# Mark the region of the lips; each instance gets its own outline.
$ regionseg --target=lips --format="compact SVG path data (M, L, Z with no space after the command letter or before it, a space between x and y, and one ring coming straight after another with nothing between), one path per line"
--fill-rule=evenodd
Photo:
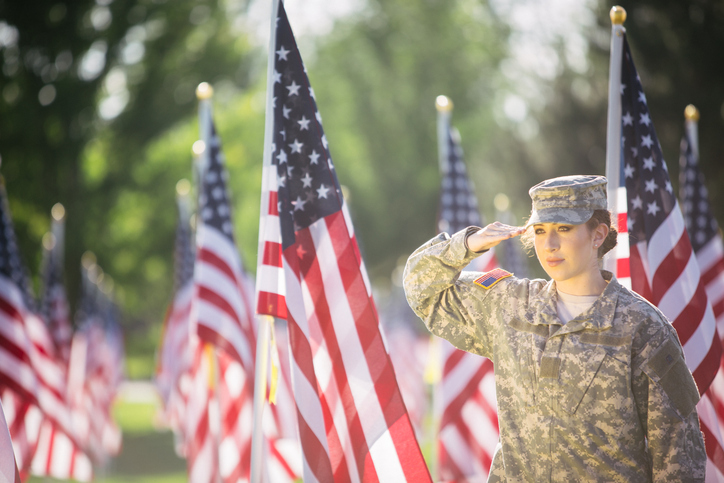
M554 267L560 264L564 261L564 259L552 258L547 258L546 261L547 265L551 267Z

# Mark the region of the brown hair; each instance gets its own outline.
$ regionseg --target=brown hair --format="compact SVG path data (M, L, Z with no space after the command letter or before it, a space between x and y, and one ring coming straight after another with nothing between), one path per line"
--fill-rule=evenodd
M601 224L605 224L609 230L606 238L598 249L598 257L599 259L616 246L618 233L616 228L612 224L612 216L610 211L601 209L602 210L595 210L591 218L585 223L590 232L594 230ZM534 253L534 230L532 224L521 237L521 243L531 257Z

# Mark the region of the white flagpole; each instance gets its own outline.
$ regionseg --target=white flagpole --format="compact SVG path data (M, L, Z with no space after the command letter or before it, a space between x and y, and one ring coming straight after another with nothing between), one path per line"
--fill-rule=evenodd
M259 483L263 482L263 456L264 452L263 415L265 404L271 326L273 322L273 318L269 316L258 316L258 329L255 369L253 411L253 427L251 457L251 466L250 483ZM274 115L273 99L274 81L274 58L276 47L276 22L280 0L272 0L267 72L267 89L262 181L261 206L261 212L265 214L265 209L269 203L269 178L272 165L272 154L271 145L273 137ZM260 220L258 255L264 254L264 238L266 218L262 213ZM257 295L259 292L260 272L257 268ZM262 260L258 259L257 267L261 266Z
M616 199L620 182L621 144L621 70L625 29L623 25L626 18L626 12L621 6L615 6L609 11L612 25L610 56L608 105L607 130L606 165L606 176L608 180L608 206L610 210L614 211L616 207ZM606 255L604 261L604 267L615 274L615 258L611 255ZM614 213L614 223L618 214Z
M212 113L211 100L213 96L213 87L205 81L197 86L196 93L199 104L199 128L201 144L194 144L192 150L196 157L195 164L197 179L197 196L203 189L204 177L210 164L211 149L209 145L211 141L211 117ZM207 415L209 422L209 427L216 444L216 461L217 467L215 473L217 483L221 482L220 466L220 455L221 433L222 423L221 419L218 377L218 361L216 350L213 346L205 344L209 366L210 366L207 383L213 390L213 397L209 404L209 411Z
M432 411L433 415L430 429L432 442L436 441L439 430L441 411L441 399L438 386L441 382L442 372L442 346L436 336L431 334L429 344L429 360L425 375L426 380L432 387ZM437 127L439 171L443 176L450 167L449 160L449 142L448 137L451 114L453 107L452 101L443 94L436 98L435 105L437 112ZM430 471L434 476L437 472L438 458L437 444L434 444L431 456ZM438 231L448 231L449 227L436 226Z
M438 157L441 174L445 171L445 168L448 164L448 151L449 149L447 136L448 132L448 128L453 107L452 101L448 97L441 95L436 98L435 104L437 112L437 126L438 148Z
M698 128L699 112L695 105L688 104L685 109L685 125L688 137L690 141L694 157L698 163L699 157Z
M57 257L58 257L56 263L62 266L64 262L64 244L65 222L65 218L66 212L64 206L60 203L56 203L51 210L52 219L51 232L53 234L55 243L53 247Z

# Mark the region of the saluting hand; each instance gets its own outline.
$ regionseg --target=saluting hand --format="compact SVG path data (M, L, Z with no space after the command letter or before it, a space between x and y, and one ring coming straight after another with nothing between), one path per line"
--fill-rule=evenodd
M505 240L522 234L526 231L525 227L517 227L504 224L497 221L490 224L478 231L468 236L467 241L468 248L473 251L478 252L492 248Z

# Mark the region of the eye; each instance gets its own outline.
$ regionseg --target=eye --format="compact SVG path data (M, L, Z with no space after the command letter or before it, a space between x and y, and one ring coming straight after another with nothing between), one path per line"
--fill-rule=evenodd
M535 228L534 232L536 235L540 234L544 234L545 232L546 231L542 228Z
M572 229L571 226L565 225L561 225L558 227L558 231L567 232L571 230Z

